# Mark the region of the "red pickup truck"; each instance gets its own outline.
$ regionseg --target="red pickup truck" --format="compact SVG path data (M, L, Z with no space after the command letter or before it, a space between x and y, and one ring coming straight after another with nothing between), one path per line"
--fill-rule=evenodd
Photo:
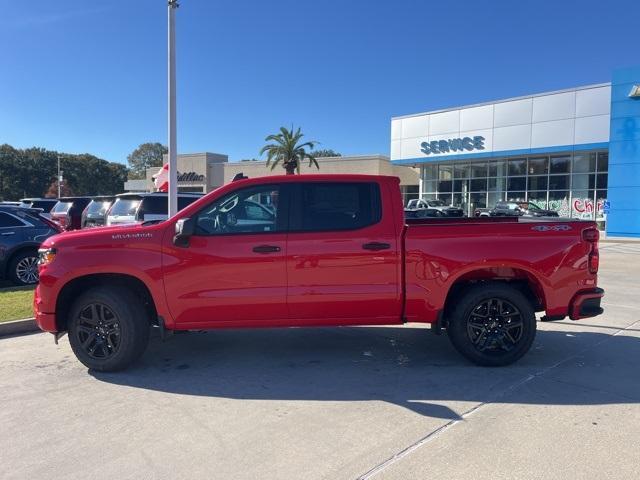
M428 322L437 333L444 328L456 349L476 364L493 366L510 364L526 354L537 331L535 312L545 312L545 320L577 319L599 315L603 290L597 287L598 231L592 221L503 218L426 218L405 221L397 177L354 175L299 175L242 179L216 189L162 223L122 227L109 227L62 233L46 240L40 250L40 282L34 297L35 318L41 329L59 336L68 331L71 346L79 360L89 368L106 371L125 368L144 353L152 326L158 327L163 337L173 331L230 327L281 327L403 324L407 322Z

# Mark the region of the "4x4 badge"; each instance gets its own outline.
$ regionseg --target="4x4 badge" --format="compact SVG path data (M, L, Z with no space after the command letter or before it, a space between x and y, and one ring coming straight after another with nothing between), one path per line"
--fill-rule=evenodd
M531 228L533 230L542 232L553 231L565 231L572 230L572 227L569 225L562 224L560 225L538 225Z

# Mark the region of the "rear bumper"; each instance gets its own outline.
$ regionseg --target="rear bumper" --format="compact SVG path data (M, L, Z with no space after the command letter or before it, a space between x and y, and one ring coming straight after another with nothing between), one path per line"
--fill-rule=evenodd
M585 318L594 317L603 313L603 308L600 307L602 297L604 296L604 290L600 288L596 288L594 289L580 292L575 295L571 302L569 312L569 316L571 320L577 320Z

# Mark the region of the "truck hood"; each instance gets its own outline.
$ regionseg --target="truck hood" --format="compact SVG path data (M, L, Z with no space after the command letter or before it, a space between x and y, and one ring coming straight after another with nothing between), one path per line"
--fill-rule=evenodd
M160 238L162 232L166 227L166 223L162 223L145 226L138 224L132 224L93 228L78 230L67 231L51 236L42 244L42 248L64 247L69 246L100 244L117 241L121 242L138 238L151 238L156 237Z

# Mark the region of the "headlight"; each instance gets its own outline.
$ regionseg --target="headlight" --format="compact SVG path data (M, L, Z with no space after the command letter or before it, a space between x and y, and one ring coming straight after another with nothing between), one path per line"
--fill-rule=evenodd
M38 264L42 266L52 263L55 258L57 251L55 248L42 248L38 250L39 257Z

